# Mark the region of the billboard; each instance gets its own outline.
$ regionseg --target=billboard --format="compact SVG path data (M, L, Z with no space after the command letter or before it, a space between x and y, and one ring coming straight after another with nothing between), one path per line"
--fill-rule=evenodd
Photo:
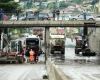
M50 28L50 37L53 38L64 38L65 35L64 28L58 27L54 28Z
M59 27L57 28L50 28L50 34L53 35L64 35L65 34L64 29L65 28L61 28Z

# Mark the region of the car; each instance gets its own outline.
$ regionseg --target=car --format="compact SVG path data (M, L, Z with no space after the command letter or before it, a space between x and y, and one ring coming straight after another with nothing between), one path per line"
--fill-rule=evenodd
M92 56L96 56L96 52L92 51L88 48L87 48L82 52L82 56L86 56L91 57Z
M12 15L10 19L12 21L16 21L17 20L17 16L13 15Z
M35 15L34 15L33 11L27 11L25 17L26 15L26 20L34 20L35 19Z
M19 20L26 20L26 16L21 16L20 15Z
M66 14L65 15L65 20L70 20L71 16L72 15Z
M100 21L100 15L99 15L95 17L95 21Z
M70 20L71 16L72 15L67 14L63 14L59 16L59 20ZM57 20L57 17L55 17L55 20Z
M87 13L84 13L74 16L71 17L70 20L85 20L84 18L86 17L86 20L90 20L95 20L94 16L91 14ZM86 16L84 16L85 14Z
M24 15L20 17L19 20L50 20L49 15L46 13L42 13L36 14L30 11L31 12L27 12L23 14Z
M50 20L48 13L39 13L39 18L37 19L42 20Z
M27 11L19 15L19 20L34 20L35 18L35 16L33 12L31 11Z
M53 18L53 14L52 13L48 13L49 19L52 20Z

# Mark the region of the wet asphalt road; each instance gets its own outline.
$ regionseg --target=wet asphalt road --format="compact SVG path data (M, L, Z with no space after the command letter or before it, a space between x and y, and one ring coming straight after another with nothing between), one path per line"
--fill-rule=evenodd
M0 80L42 80L42 76L46 73L46 69L44 64L17 64L5 65L1 65L0 63Z

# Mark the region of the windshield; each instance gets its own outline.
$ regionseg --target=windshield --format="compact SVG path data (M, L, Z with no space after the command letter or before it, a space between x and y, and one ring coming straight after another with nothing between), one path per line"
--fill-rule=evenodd
M62 49L62 46L54 46L53 49L58 50Z
M47 17L47 14L45 13L41 13L40 12L39 17Z
M39 39L35 38L30 38L26 39L26 45L31 46L35 46L39 45Z

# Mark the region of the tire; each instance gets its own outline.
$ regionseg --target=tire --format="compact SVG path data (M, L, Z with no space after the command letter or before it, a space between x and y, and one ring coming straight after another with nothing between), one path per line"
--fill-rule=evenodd
M75 54L79 54L79 53L78 49L75 49Z
M87 20L94 21L94 20L95 19L91 18Z

